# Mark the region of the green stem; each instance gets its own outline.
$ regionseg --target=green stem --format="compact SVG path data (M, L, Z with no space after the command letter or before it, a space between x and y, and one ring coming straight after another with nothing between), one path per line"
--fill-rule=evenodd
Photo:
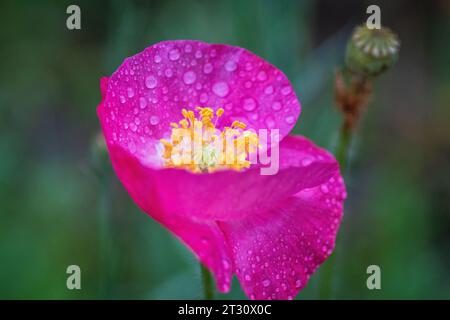
M214 299L213 280L211 275L209 271L204 265L200 263L201 273L202 284L204 296L205 301L206 300L212 300Z
M112 253L111 248L111 209L110 203L111 203L110 189L108 186L108 180L106 176L102 176L101 179L101 185L99 211L99 242L100 264L102 270L100 278L100 294L102 298L107 299L111 297L110 287L112 279L112 261L111 257Z
M320 299L327 300L332 297L333 278L333 274L335 270L337 262L336 256L339 254L340 248L341 247L337 244L342 242L342 237L336 239L335 249L336 248L335 252L329 257L321 269L319 281L320 281L318 294ZM342 176L345 173L348 160L349 150L352 138L352 131L344 125L340 131L338 145L336 151L336 158L340 165Z
M340 132L339 139L339 143L336 152L336 158L340 165L341 171L343 175L345 174L347 162L348 160L349 149L352 137L352 131L344 126L341 130Z

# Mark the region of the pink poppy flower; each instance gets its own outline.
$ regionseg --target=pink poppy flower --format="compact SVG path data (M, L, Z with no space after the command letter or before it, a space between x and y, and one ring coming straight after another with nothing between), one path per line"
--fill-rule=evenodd
M181 40L160 42L129 58L108 78L101 78L102 100L97 110L114 170L129 194L141 209L166 227L187 245L215 276L218 290L228 292L233 274L237 276L244 291L252 299L292 299L306 284L310 276L332 252L342 216L345 187L336 161L330 153L316 146L305 137L288 135L295 124L300 113L300 104L288 79L280 70L243 48L220 44L210 44L198 41ZM182 145L174 130L182 128L193 129L196 124L224 132L232 128L242 137L250 130L279 128L279 171L273 175L260 175L260 164L249 164L245 158L229 166L219 166L206 160L200 165L181 165L166 154ZM193 111L198 106L209 108L201 108L198 117Z

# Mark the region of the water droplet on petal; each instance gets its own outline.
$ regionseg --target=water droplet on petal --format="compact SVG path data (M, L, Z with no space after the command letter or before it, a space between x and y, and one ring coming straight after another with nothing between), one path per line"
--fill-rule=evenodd
M129 87L128 89L127 87L127 94L129 98L132 98L134 96L134 92L133 88Z
M266 118L265 122L267 126L267 127L271 129L275 127L275 123L274 119L270 116Z
M246 281L251 281L251 276L247 274L248 275L244 275L246 276L244 277Z
M267 78L267 73L264 71L260 71L257 75L258 82L259 81L265 81Z
M282 106L280 102L276 101L272 104L272 108L274 111L278 111L281 110Z
M165 70L165 73L166 77L170 78L171 77L173 76L173 72L172 69L169 68Z
M126 102L126 101L125 97L121 95L119 98L119 99L122 104Z
M229 92L229 87L227 83L223 81L218 81L220 82L217 82L213 85L212 90L217 96L221 97L225 97Z
M285 118L286 123L289 124L293 124L295 122L295 118L293 116L289 116Z
M195 72L191 71L188 71L184 74L183 79L184 83L187 84L191 84L195 82L196 80L196 76Z
M203 68L203 72L206 74L207 74L211 73L213 69L213 65L210 63L206 63Z
M205 93L201 93L200 96L200 102L202 103L206 103L208 100L208 95Z
M153 125L157 125L159 122L159 117L154 115L155 116L151 116L150 119L150 123Z
M274 89L272 85L270 85L266 87L264 91L264 93L269 95L273 93L274 91Z
M139 101L139 105L141 109L142 109L146 108L147 104L147 99L143 97L140 97Z
M189 44L185 46L184 50L186 53L190 53L192 50L192 46Z
M309 165L312 163L312 159L308 158L304 158L302 161L302 165L304 166L308 166Z
M281 90L282 95L286 95L290 94L292 90L290 86L288 85L286 86L284 86Z
M328 193L329 191L328 186L326 184L322 184L321 187L320 186L322 192L324 193Z
M236 70L237 66L236 62L231 60L229 61L225 64L225 69L230 72L231 72L235 70Z
M270 284L270 280L267 279L262 282L262 283L264 287L268 287Z
M169 59L173 61L175 61L179 59L180 55L180 54L179 50L175 48L176 49L172 49L169 53Z
M255 109L256 107L256 101L252 98L245 98L243 102L243 106L244 110L249 111L251 111Z
M161 62L162 58L161 60L161 56L157 55L155 55L153 60L154 60L155 63L157 63Z
M147 88L152 89L156 87L157 85L157 80L155 76L151 75L147 77L145 81L145 84Z
M199 50L198 49L195 53L195 58L199 59L200 58L203 56L202 52Z
M301 283L302 285L301 280L296 280L295 285L297 288L301 287Z

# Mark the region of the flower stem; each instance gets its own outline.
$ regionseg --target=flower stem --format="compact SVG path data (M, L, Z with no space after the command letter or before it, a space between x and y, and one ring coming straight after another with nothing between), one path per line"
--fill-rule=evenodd
M332 298L333 292L333 274L335 271L337 262L336 256L339 255L340 247L336 244L342 242L342 236L336 239L335 252L328 258L321 271L320 278L319 293L318 291L319 298L324 300ZM346 170L346 166L348 162L349 149L351 144L352 136L352 130L349 130L347 126L344 123L340 131L338 144L336 150L336 158L340 165L342 175L344 175Z
M349 148L351 143L352 137L352 131L347 128L343 126L340 132L339 136L339 140L336 152L336 160L339 162L342 173L344 175L346 170L347 160L348 162Z
M213 280L211 275L208 269L201 263L200 262L202 284L204 297L205 300L213 300L214 298L213 284Z

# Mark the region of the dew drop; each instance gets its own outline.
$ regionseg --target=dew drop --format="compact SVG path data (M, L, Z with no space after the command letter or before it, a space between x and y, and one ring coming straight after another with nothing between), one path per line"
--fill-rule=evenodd
M251 276L247 274L248 275L244 275L246 276L244 277L246 281L251 281Z
M327 185L326 184L322 184L320 188L323 193L328 193L329 191L329 189Z
M201 51L199 50L198 49L195 53L195 58L200 59L203 55Z
M133 152L133 155L136 151L136 147L135 143L131 141L132 142L129 142L128 146L132 154Z
M180 55L180 53L178 49L172 49L171 51L170 49L169 55L169 59L173 61L175 61L179 59Z
M194 83L196 80L196 76L195 72L191 71L187 71L183 76L183 79L184 83L189 85L190 84Z
M270 284L270 280L267 279L262 282L262 283L264 287L268 287Z
M121 95L119 98L120 101L123 105L126 101L125 97Z
M147 105L147 99L143 97L140 97L139 100L139 105L141 109L145 109Z
M172 69L169 68L165 70L165 73L166 77L170 78L171 77L173 76L173 72Z
M190 53L192 50L192 46L188 44L188 45L185 46L184 50L186 53Z
M275 111L277 111L281 110L282 106L280 102L279 101L275 101L272 105L272 109Z
M295 118L293 116L289 116L285 118L286 123L289 124L293 124L295 122Z
M302 163L303 166L307 166L311 164L312 163L312 159L308 158L304 158L301 163Z
M157 125L159 122L159 117L154 115L155 116L151 116L150 119L150 123L153 125Z
M267 78L267 73L264 71L260 71L257 75L258 82L259 81L265 81Z
M161 62L162 58L161 60L161 56L157 55L155 55L153 60L154 60L155 63L157 63Z
M203 68L203 72L206 74L207 74L211 73L213 69L213 65L210 63L206 63Z
M229 87L227 83L223 81L218 81L220 82L217 82L213 85L212 90L217 96L221 97L225 97L229 92Z
M281 90L281 94L283 95L287 95L291 93L292 90L290 86L284 86Z
M297 279L299 280L296 280L295 285L297 288L301 287L301 283L302 285L301 280Z
M225 64L225 69L230 72L231 72L235 70L236 70L237 66L236 62L231 60L229 61Z
M156 77L152 76L154 75L149 75L151 76L146 77L145 84L147 88L152 89L156 87L157 85L157 81Z
M128 89L127 87L127 94L129 98L132 98L134 96L134 92L133 88L129 87Z
M265 94L269 95L273 93L274 91L274 89L272 85L270 85L266 87L264 91Z
M267 126L267 127L271 129L275 127L275 123L274 119L270 116L266 118L265 122Z
M200 102L202 103L206 103L208 100L208 95L205 93L201 93L200 96Z
M252 98L245 98L243 102L243 106L244 110L249 111L251 111L255 109L256 107L256 101Z

